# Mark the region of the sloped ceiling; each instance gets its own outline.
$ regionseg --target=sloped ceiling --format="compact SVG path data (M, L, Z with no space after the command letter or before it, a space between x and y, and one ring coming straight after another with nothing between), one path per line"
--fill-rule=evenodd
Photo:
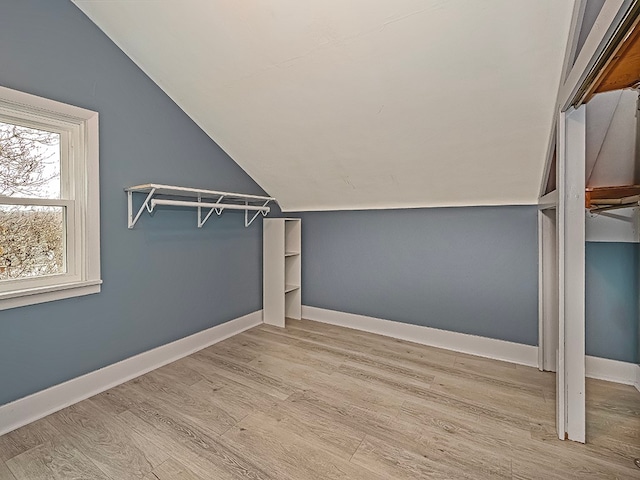
M244 0L72 0L202 128L287 211L305 210L534 203L537 199L574 0ZM204 186L223 189L224 185Z

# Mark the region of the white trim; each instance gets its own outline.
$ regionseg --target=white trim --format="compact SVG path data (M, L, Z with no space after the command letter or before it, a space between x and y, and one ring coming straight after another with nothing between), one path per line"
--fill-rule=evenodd
M549 194L544 193L546 190L549 182L549 178L553 161L553 155L556 148L557 121L557 117L554 115L552 122L550 135L547 144L547 151L545 156L539 194L539 200ZM556 190L553 191L557 193L557 176L556 179ZM557 174L557 167L556 172Z
M0 435L4 434L120 384L184 357L262 323L262 311L259 310L170 343L166 344L65 382L4 405L0 406Z
M590 356L585 356L586 372L586 376L590 378L608 381L628 385L633 385L636 381L636 373L640 370L640 366L633 363L626 362Z
M559 356L563 360L564 374L558 388L558 412L562 412L563 394L565 402L565 430L558 421L559 437L585 443L586 432L585 377L585 216L584 212L585 192L586 104L576 109L572 108L560 114L559 124L565 127L560 129L558 154L559 165L558 184L559 190L558 223L559 245Z
M1 86L0 87L0 97L6 102L10 102L17 108L22 109L26 112L31 112L35 109L39 110L45 114L47 113L54 119L59 119L61 115L74 119L89 119L95 116L96 112L90 110L31 94Z
M0 110L21 119L29 119L49 125L54 125L61 131L61 143L69 155L61 155L61 161L68 167L62 177L64 198L43 200L14 198L4 199L2 203L13 204L31 204L62 205L66 207L67 273L38 278L7 281L0 296L0 310L100 292L102 282L100 276L100 205L99 182L99 116L97 112L0 86Z
M302 306L302 318L373 333L435 347L533 367L538 367L538 347L534 346L438 329L429 327L409 324L360 315L341 312L308 306Z
M545 329L544 321L546 317L544 313L545 301L545 290L548 286L545 280L545 274L548 274L543 267L544 263L547 258L548 253L545 248L545 243L548 233L544 227L546 222L544 218L545 212L539 209L537 219L538 247L538 337L539 341L538 354L538 369L544 372L544 354L547 347L544 337Z
M67 283L10 292L0 295L0 310L9 309L24 306L31 305L91 294L100 293L102 280L93 280L91 281Z
M558 190L557 189L539 198L538 205L539 209L542 210L552 208L556 208L558 204L558 200L559 196Z
M85 163L85 172L86 186L84 207L86 209L82 218L86 225L84 235L84 274L87 281L101 280L100 233L100 192L99 169L99 114L95 113L85 119L84 129Z
M587 4L587 0L576 0L573 11L571 22L563 64L561 77L560 86L564 83L573 66L573 62L576 58L577 48L583 24L585 11Z
M539 285L538 292L539 362L538 366L540 370L557 372L557 356L559 336L559 316L558 287L559 283L557 230L557 208L550 208L538 211L538 244L539 252L538 273Z
M538 358L537 353L538 347L501 340L454 332L371 317L302 305L302 319L311 320L377 334L421 344L463 353L480 356L527 366L537 367ZM591 356L586 356L586 377L630 385L635 385L640 391L640 366L632 363Z

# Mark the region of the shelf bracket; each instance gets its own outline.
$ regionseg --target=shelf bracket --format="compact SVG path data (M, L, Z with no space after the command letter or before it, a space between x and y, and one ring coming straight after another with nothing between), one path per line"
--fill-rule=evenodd
M133 229L135 225L142 213L145 209L151 214L153 210L153 205L149 202L155 193L156 189L152 188L149 192L145 200L135 216L133 217L133 191L127 191L128 201L128 229Z
M245 227L246 227L250 226L253 221L257 218L259 214L262 214L264 218L266 216L268 212L265 210L258 211L254 214L250 220L248 218L248 214L249 210L245 208ZM266 207L270 200L266 200L262 206L262 207ZM245 205L249 206L248 205L248 201L245 201Z
M219 216L222 214L223 208L212 207L206 215L203 220L201 214L202 207L198 205L198 228L202 228L206 222L210 217L214 211ZM224 197L222 194L216 202L216 204L220 204ZM201 196L202 195L198 194L198 203L201 203Z

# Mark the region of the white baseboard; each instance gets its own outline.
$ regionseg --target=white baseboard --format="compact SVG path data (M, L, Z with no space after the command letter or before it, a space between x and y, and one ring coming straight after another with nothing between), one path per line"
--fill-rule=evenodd
M387 336L412 342L445 349L528 366L538 367L538 347L511 342L410 324L308 306L302 306L302 318Z
M235 335L262 323L262 311L260 310L137 355L4 405L0 405L0 436L99 393ZM307 306L302 306L302 318L392 337L434 347L530 366L537 367L537 347L500 340L425 327L387 320ZM588 356L586 360L586 373L587 377L634 385L640 392L640 365Z
M538 347L511 342L404 323L308 306L302 306L302 318L377 334L458 352L534 367L538 367ZM586 356L585 367L587 377L636 386L640 391L640 365L596 357Z
M629 385L635 385L637 372L640 368L638 365L631 363L590 356L586 356L585 363L586 377L609 381Z
M46 389L4 405L0 406L0 435L4 434L120 384L207 347L262 323L262 309L170 343L142 353L108 366Z

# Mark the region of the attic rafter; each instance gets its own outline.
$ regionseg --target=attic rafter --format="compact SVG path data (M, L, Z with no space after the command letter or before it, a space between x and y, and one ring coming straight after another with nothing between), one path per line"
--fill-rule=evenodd
M640 84L640 2L636 2L632 8L625 22L627 26L622 28L620 32L614 39L609 47L610 51L609 55L603 57L603 64L589 87L582 103L588 102L595 94L600 93L634 87Z
M604 73L594 92L598 93L626 88L632 87L636 85L640 82L640 28L638 28L638 21L636 21L635 27L607 68Z

